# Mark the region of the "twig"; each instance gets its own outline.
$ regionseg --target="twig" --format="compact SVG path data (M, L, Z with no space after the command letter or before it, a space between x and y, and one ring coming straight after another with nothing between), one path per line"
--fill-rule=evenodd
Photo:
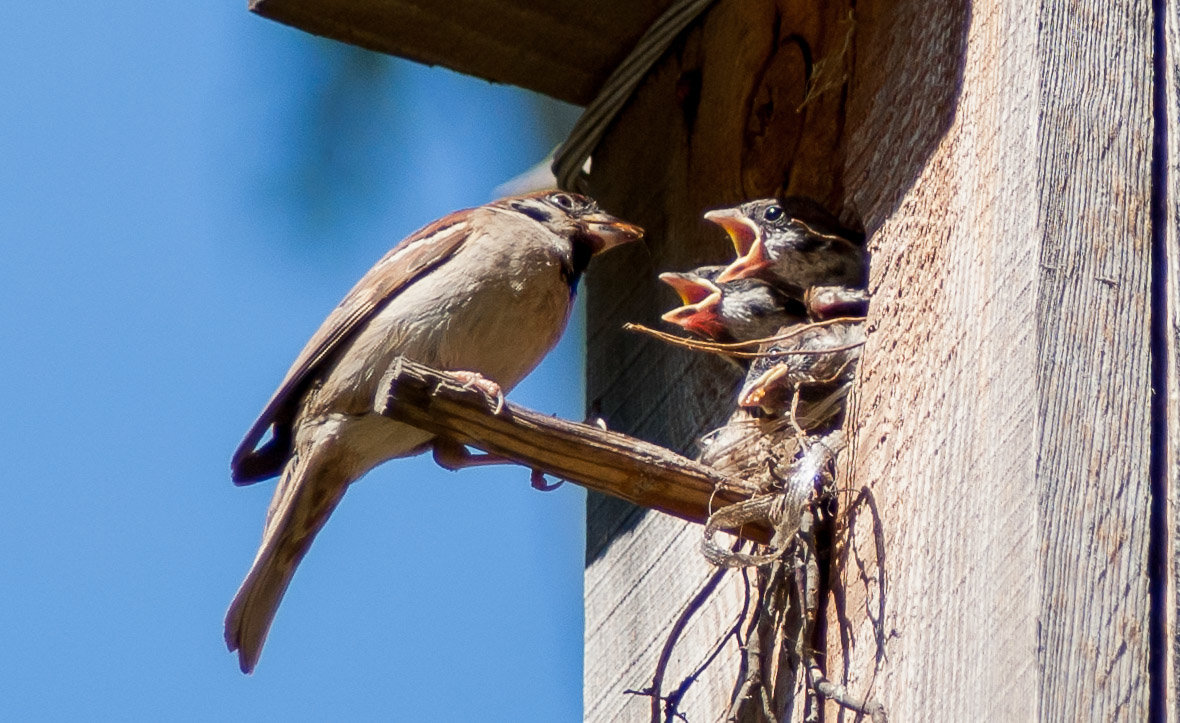
M712 352L738 358L757 358L765 356L814 355L845 351L862 346L864 342L858 342L844 346L819 349L777 350L773 352L743 351L765 344L785 341L813 329L841 323L856 323L864 321L864 317L842 317L795 325L788 331L768 337L728 343L706 341L673 335L633 323L624 323L624 330L639 332L668 343L690 349Z
M743 616L739 614L729 631L715 642L710 652L699 666L682 680L675 690L667 696L668 700L674 702L678 705L689 689L718 657L731 637L740 640L740 633Z
M465 389L462 382L447 374L403 358L386 373L373 404L379 413L464 445L468 445L550 475L646 507L698 523L706 522L712 506L727 506L746 499L725 476L712 469L658 446L623 434L547 416L507 402L500 414L493 414L483 391ZM773 534L768 526L751 525L740 530L741 537L765 543Z
M799 544L800 570L799 581L802 591L804 622L804 662L811 688L822 697L844 708L870 716L873 723L887 723L886 711L882 704L866 697L857 697L850 693L845 685L834 683L827 679L819 663L814 649L810 644L814 632L818 609L820 578L815 547L815 529L818 524L813 508L804 513L798 536Z
M680 614L672 627L661 651L651 685L642 691L629 690L623 691L628 694L651 696L651 723L661 723L661 703L669 720L673 716L688 720L675 709L687 687L682 685L673 696L663 697L661 693L663 679L674 648L692 616L702 607L724 576L726 569L719 569L713 573ZM694 676L699 674L699 669Z

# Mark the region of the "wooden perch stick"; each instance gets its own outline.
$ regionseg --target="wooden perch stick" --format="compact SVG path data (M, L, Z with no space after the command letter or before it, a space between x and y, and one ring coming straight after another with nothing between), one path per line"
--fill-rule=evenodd
M656 445L626 435L545 415L508 402L498 415L491 412L494 405L478 390L468 388L452 376L403 358L384 376L374 407L383 415L582 486L703 525L712 511L745 499L740 493L720 486L726 478L714 470ZM770 529L746 527L741 534L752 541L767 542L771 535Z

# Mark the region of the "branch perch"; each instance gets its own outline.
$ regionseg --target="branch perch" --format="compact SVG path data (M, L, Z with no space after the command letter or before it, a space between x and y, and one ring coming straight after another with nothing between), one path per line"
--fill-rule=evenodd
M745 500L744 495L724 484L728 478L711 468L674 453L662 447L622 434L541 414L508 401L498 415L491 411L492 405L482 392L467 387L450 375L402 357L384 376L375 403L376 410L382 415L599 492L703 525L712 511ZM748 526L740 530L742 536L758 542L768 543L772 533L768 527Z

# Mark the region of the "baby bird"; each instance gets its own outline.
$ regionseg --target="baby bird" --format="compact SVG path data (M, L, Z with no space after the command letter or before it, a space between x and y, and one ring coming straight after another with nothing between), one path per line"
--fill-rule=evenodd
M851 381L865 340L864 327L858 320L820 325L812 325L797 328L794 334L783 340L766 344L759 350L763 354L752 362L738 397L738 406L746 408L760 408L767 414L781 413L789 407L796 391L805 387L834 387Z
M773 285L758 279L740 279L728 282L715 281L719 267L702 267L694 271L678 273L663 273L658 278L673 288L681 298L683 305L664 314L661 320L678 325L690 333L707 340L724 343L764 338L774 334L781 327L801 322L806 318L806 311L802 302L789 296Z
M719 282L755 277L778 285L795 297L801 298L806 290L817 285L864 286L867 267L863 234L847 228L815 201L802 197L789 197L782 200L764 199L751 201L732 207L706 212L704 218L722 227L731 238L739 257L715 278Z

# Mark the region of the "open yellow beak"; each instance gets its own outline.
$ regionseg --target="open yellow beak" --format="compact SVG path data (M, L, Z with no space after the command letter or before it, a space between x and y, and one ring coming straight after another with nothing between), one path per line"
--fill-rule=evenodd
M669 285L677 293L683 305L698 304L713 293L719 293L719 289L713 284L693 274L666 272L659 275L658 279Z
M730 238L739 257L746 255L759 237L759 229L755 223L745 216L737 209L721 209L708 212L703 215L705 219L722 227Z
M766 254L764 242L758 238L746 253L735 260L717 277L717 282L728 282L733 280L755 276L761 271L771 265L771 261Z

